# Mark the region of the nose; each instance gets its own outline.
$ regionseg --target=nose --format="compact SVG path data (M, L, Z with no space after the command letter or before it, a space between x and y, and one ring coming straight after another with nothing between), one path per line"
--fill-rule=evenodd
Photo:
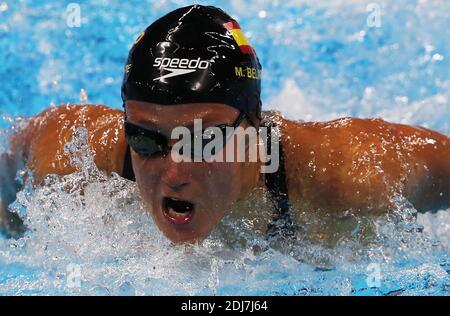
M171 163L167 165L167 168L163 174L161 178L162 182L170 188L175 191L179 191L186 187L190 184L190 179L189 175L184 172L181 167L181 163L177 163L172 161Z

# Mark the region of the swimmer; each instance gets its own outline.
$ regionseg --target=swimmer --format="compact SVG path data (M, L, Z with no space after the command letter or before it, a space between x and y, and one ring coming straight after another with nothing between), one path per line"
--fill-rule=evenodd
M278 234L292 235L297 223L303 223L316 216L333 218L324 229L313 228L309 231L321 242L333 235L334 225L350 213L357 217L383 215L394 207L395 196L404 196L418 211L432 211L450 206L450 137L425 128L391 123L378 119L341 118L330 122L304 122L288 120L275 112L261 112L261 67L255 51L243 34L238 23L220 9L209 6L194 5L172 11L149 26L135 41L125 65L122 92L124 111L101 105L66 105L49 108L30 119L28 125L11 138L11 153L1 158L3 226L17 225L18 218L6 212L7 205L15 200L15 192L21 188L14 180L15 171L25 164L33 173L34 185L39 186L47 174L67 175L75 171L63 149L77 127L85 127L89 133L89 142L97 167L109 174L113 172L136 182L142 200L162 233L173 242L195 242L204 239L228 212L261 192L271 197L272 210L269 217L257 209L242 215L250 220L264 216L261 230L272 237ZM268 164L267 160L226 162L208 161L203 157L200 162L176 161L171 153L177 141L171 137L173 130L181 126L192 132L195 119L201 119L202 128L215 127L219 130L243 128L278 128L270 136L258 137L256 142L245 147L246 152L269 145L274 136L276 147L265 151L279 162L275 171L270 173L261 172L261 167ZM220 155L232 146L228 135L215 154ZM182 150L181 156L196 156L195 150ZM201 150L210 143L201 138Z

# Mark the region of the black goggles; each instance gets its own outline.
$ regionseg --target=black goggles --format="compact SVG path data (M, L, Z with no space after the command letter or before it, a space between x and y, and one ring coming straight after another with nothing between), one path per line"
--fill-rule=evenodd
M124 125L125 129L125 136L130 148L141 156L149 158L164 157L168 155L172 148L169 144L168 138L159 132L146 129L131 123L125 119ZM191 133L191 157L203 157L203 150L207 144L211 142L216 136L214 132L208 133L204 130L200 133ZM223 136L223 147L234 133L234 131L241 123L246 116L242 111L232 125L224 124L212 127L220 129ZM197 152L198 148L194 145L199 141L195 139L201 137L200 143L202 144L201 148L201 152ZM209 131L214 130L208 127ZM214 149L211 154L215 154Z

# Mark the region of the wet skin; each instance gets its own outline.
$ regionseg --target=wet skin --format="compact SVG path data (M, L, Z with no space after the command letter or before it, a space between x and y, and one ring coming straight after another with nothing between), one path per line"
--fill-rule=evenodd
M449 137L424 128L390 123L377 119L364 119L346 118L328 122L310 123L296 122L273 115L272 119L280 124L285 157L285 164L290 201L295 207L294 218L300 221L312 214L325 214L341 215L351 210L362 216L369 214L384 214L392 205L392 197L396 194L404 195L421 212L450 206L450 141ZM142 157L132 151L133 168L139 190L144 202L159 228L171 241L180 242L201 240L214 228L224 215L240 201L244 201L251 191L263 186L263 176L257 163L182 162L176 164L170 156L151 158ZM94 153L97 166L104 171L122 174L126 145L123 128L123 112L103 106L80 106L70 105L51 108L32 118L26 128L10 140L16 153L10 157L9 168L14 169L14 164L23 158L33 171L36 185L48 174L66 175L74 171L63 148L71 138L74 128L84 126L89 130L89 142ZM222 104L207 104L164 106L129 100L126 105L126 113L128 121L145 128L158 130L169 138L173 127L192 125L193 119L202 118L204 127L232 123L240 113L233 108ZM192 217L185 225L174 224L165 215L164 197L191 202L195 209ZM2 185L8 185L8 179L3 179ZM247 127L246 120L241 126Z

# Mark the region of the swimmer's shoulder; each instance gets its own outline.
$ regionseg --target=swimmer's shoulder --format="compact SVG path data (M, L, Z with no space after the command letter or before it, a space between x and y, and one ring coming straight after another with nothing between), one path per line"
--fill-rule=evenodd
M34 176L37 182L50 173L64 175L75 171L69 162L69 156L64 150L64 145L72 139L73 133L77 128L87 128L89 144L94 156L94 160L98 168L107 172L115 172L121 174L126 150L126 144L123 129L123 111L103 105L84 105L66 104L48 108L28 120L28 124L21 129L12 139L11 144L22 151L23 155L27 161L27 166L34 172Z
M273 111L263 112L263 118L267 121L275 122L281 128L283 141L292 138L299 140L300 138L305 141L317 142L320 137L335 139L349 139L357 135L367 136L366 139L370 140L387 136L400 137L408 137L412 136L423 137L432 137L445 146L449 145L449 137L438 132L421 126L402 124L387 121L381 118L366 118L344 117L328 121L313 121L293 120L285 118L280 112Z
M72 122L77 125L84 126L89 128L95 125L107 123L118 123L117 120L123 117L123 111L109 107L105 105L98 105L90 104L86 105L68 104L50 107L44 110L33 118L32 123L35 126L40 126L48 124L58 124Z

